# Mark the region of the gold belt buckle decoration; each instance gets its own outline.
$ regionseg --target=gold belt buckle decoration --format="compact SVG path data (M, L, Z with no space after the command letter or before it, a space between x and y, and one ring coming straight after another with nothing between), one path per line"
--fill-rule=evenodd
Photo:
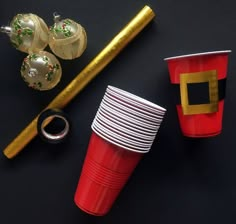
M211 70L209 71L190 73L186 73L180 74L180 86L181 104L184 116L185 115L201 114L208 113L213 113L218 111L218 104L219 100L218 93L218 84L217 71L215 70ZM189 102L188 88L188 84L199 83L205 83L203 82L207 82L209 87L209 103L205 104L196 104L190 105Z

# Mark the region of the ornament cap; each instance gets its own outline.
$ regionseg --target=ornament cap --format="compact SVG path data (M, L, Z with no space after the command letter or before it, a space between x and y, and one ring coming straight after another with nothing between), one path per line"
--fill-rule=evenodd
M1 32L9 34L12 32L12 28L9 26L1 26L0 29Z
M60 21L61 19L61 15L60 15L56 12L53 13L54 22L56 23Z

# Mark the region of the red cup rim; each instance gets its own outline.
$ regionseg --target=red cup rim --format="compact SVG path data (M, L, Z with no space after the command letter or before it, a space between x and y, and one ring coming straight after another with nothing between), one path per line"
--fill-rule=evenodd
M191 57L195 57L208 55L221 54L227 54L233 52L230 50L224 50L220 51L214 51L206 52L198 53L183 55L176 56L164 58L165 61L173 60L177 59L181 59Z

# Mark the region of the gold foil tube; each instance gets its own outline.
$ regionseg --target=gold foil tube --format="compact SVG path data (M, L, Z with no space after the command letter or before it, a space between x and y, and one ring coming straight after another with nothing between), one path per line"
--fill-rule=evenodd
M111 41L82 71L57 95L45 109L50 108L58 108L62 109L100 72L104 67L110 63L129 42L155 17L155 14L149 6L145 6ZM5 148L3 152L7 158L11 159L19 153L37 134L37 123L38 115L26 128L22 130L18 136Z

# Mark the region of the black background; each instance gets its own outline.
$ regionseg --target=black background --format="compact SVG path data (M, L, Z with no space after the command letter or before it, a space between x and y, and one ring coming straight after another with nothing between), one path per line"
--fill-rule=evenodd
M71 134L67 141L60 145L52 145L44 143L37 136L14 160L8 160L2 155L0 162L0 224L22 223L31 224L53 223L57 224L98 223L108 224L123 223L154 223L169 224L178 223L185 224L225 223L230 224L236 222L235 214L236 184L234 173L236 169L236 147L235 136L236 94L235 90L236 80L235 72L236 68L236 4L234 0L155 0L151 1L133 0L121 0L117 1L105 0L29 1L0 1L0 23L7 26L16 13L34 13L43 18L49 26L53 23L52 14L56 11L65 18L70 18L79 22L85 27L88 37L88 46L85 53L78 59L70 61L60 60L63 68L63 77L60 83L55 89L45 92L39 92L27 87L21 78L19 69L26 54L18 51L11 47L8 37L3 33L0 37L0 66L1 70L0 79L0 147L2 151L24 127L82 70L144 5L150 5L156 14L154 21L150 24L64 109L72 120ZM88 215L77 208L73 201L74 194L80 174L91 132L91 124L107 86L113 85L145 98L168 109L160 130L151 150L140 163L109 213L103 217L95 217ZM232 50L229 59L228 76L222 134L215 137L203 139L191 139L182 136L179 126L171 89L165 57L194 53L228 49Z

